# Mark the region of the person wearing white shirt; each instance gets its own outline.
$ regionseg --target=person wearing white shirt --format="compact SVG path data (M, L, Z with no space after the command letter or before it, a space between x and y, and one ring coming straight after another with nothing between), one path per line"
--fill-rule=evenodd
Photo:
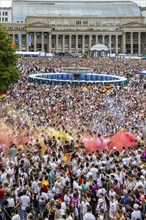
M139 165L141 162L141 154L137 154L136 157L136 159Z
M122 159L123 166L124 165L125 165L129 166L130 160L131 158L126 157Z
M87 210L87 205L91 205L87 202L87 198L86 200L85 196L82 196L82 199L80 200L82 200L80 204L80 219L83 220L83 216L86 214Z
M8 207L13 208L15 205L14 199L10 197L10 193L8 191L6 194L8 203Z
M110 198L109 209L109 216L112 220L113 219L115 214L117 210L118 201L113 198L115 197L111 196Z
M92 173L93 172L89 171L86 176L87 178L92 177L93 177Z
M131 214L131 216L132 220L142 219L141 218L141 212L142 211L138 210L139 205L138 204L134 204L133 206L134 210Z
M70 191L68 190L64 196L64 202L67 204L69 204L71 199L70 195Z
M20 215L18 213L17 215L15 209L11 209L11 213L12 217L11 220L21 220Z
M105 195L107 191L106 190L105 188L101 188L97 191L96 195L98 198L100 194L101 194Z
M116 194L116 193L113 188L112 186L109 191L109 198L111 196L115 196Z
M55 193L58 195L61 195L63 188L64 187L63 184L61 176L58 176L56 181L54 185L55 189Z
M23 194L20 198L19 203L14 207L17 208L20 204L21 206L21 214L22 220L26 220L27 216L27 213L26 208L29 207L30 203L30 199L29 196L26 195L26 191L24 188L23 193Z
M66 212L66 220L73 220L73 217L72 217L69 209L67 209Z
M73 189L77 189L77 190L81 189L81 185L80 187L79 184L77 182L77 178L75 178L73 182Z
M48 154L47 149L44 155L43 154L43 159L46 164L48 160Z
M87 207L87 212L84 216L83 220L95 220L95 217L92 213L92 207L90 206Z
M4 169L2 169L1 180L1 181L3 185L6 181L7 174Z
M144 187L144 185L142 181L140 180L138 180L135 185L134 190L138 189L139 186Z
M59 166L55 163L54 162L56 161L51 162L50 160L49 164L51 168L51 169L56 170L57 166Z
M90 170L92 173L93 179L96 180L96 173L98 172L98 168L97 170L96 165L92 164L92 168Z

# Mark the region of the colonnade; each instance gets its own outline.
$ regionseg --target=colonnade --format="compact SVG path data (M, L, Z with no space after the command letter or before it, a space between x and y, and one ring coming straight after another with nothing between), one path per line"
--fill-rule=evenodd
M130 32L129 39L127 39L126 33L120 33L122 34L114 33L109 34L107 33L103 34L103 33L94 34L70 33L58 33L36 32L33 32L25 34L20 33L19 36L19 42L17 42L19 45L19 51L23 50L22 35L24 36L25 35L26 40L25 49L26 51L30 51L30 47L34 46L33 47L33 51L37 51L37 44L41 45L39 49L39 50L43 51L52 52L66 52L66 51L70 53L75 52L77 53L80 52L84 53L85 51L90 50L91 46L100 43L104 44L108 46L110 52L114 52L117 54L119 51L125 53L127 49L126 46L127 44L130 45L130 53L133 54L134 52L134 46L133 48L134 42L133 35L135 32ZM138 45L137 50L138 53L141 54L141 32L136 32L138 34L138 38L136 40L136 44ZM13 44L17 43L16 42L16 38L17 34L13 33ZM29 37L31 37L31 42L29 42ZM39 36L39 44L38 41L38 34Z

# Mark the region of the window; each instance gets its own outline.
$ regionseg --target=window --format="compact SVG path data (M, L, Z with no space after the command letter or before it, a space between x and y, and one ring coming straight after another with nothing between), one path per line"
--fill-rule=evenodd
M136 40L138 39L138 33L133 33L133 39Z
M8 12L6 10L5 15L6 16L8 16Z
M5 22L8 22L8 18L6 16L5 18Z
M100 21L96 21L96 26L100 26L101 25Z
M88 25L88 21L83 21L83 26L87 26Z
M79 26L81 25L81 21L76 21L76 25Z
M130 33L126 33L126 39L129 40L130 38Z
M4 22L4 17L2 17L2 22Z

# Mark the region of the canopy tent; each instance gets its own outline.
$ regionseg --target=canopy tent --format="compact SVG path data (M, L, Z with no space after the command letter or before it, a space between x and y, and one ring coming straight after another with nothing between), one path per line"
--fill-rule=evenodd
M107 56L107 55L109 51L108 47L106 45L100 44L95 44L97 45L93 45L90 50L90 52L91 56L98 57L98 56L102 57Z

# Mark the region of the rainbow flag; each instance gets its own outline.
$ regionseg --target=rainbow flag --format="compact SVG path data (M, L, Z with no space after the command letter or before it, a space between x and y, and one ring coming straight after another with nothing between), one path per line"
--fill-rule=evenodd
M5 91L1 93L0 94L0 98L3 98L7 96L7 92Z

